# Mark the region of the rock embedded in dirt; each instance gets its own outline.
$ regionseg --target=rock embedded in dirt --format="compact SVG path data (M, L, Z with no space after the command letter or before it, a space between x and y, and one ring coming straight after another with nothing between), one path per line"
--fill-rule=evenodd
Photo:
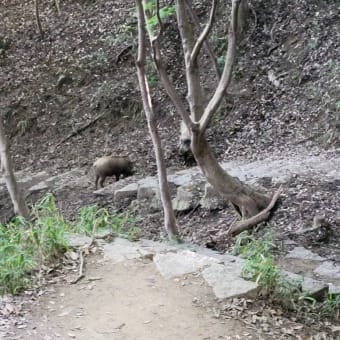
M238 297L243 296L255 298L259 288L258 284L252 281L248 281L241 278L241 271L242 267L239 266L239 264L228 263L228 265L224 264L214 264L204 269L202 273L204 279L213 289L215 296L220 299L226 299Z

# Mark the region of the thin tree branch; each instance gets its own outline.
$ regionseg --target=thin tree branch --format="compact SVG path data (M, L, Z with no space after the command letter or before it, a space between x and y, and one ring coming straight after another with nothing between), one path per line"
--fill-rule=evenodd
M203 132L207 129L213 115L217 110L225 92L230 83L231 79L233 66L236 53L236 37L237 27L238 11L241 0L232 0L231 20L228 37L228 47L225 60L225 64L221 79L217 87L213 96L206 107L202 116L199 122L200 126L200 131Z
M187 8L183 0L176 0L177 11L177 20L182 42L182 47L184 54L185 69L187 86L188 92L187 97L187 101L189 105L190 111L191 120L195 122L199 121L204 111L204 93L201 82L200 75L200 70L197 64L193 64L191 61L191 55L195 42L192 24L190 22Z
M192 125L192 121L182 101L170 80L167 73L166 74L165 68L162 62L161 55L159 47L158 40L154 40L152 43L153 52L153 56L160 78L167 93L186 126L190 130Z
M212 8L211 9L209 19L204 29L198 38L192 51L190 60L191 64L195 64L197 62L197 58L200 51L204 42L205 42L207 37L211 30L215 15L216 5L216 0L213 0ZM186 2L187 7L189 7L189 11L192 17L193 17L192 13L193 11L191 7L186 0L185 2ZM195 21L194 17L193 20Z
M170 239L179 240L179 235L175 217L172 205L171 197L167 180L163 151L161 145L161 141L158 133L155 115L152 105L148 82L145 71L146 39L145 25L146 23L142 0L135 0L138 16L138 57L136 62L138 79L145 113L147 119L148 125L154 148L158 173L158 177L160 193L164 214L164 226Z
M40 18L39 9L39 4L38 0L34 0L34 6L36 21L37 26L41 39L45 38L44 37L44 33L41 22Z
M210 58L213 64L215 71L218 82L220 80L221 76L216 59L216 57L207 39L204 42L204 46L206 50L206 51ZM192 19L194 23L197 28L200 28L200 25L198 17L196 13L192 8L188 2L188 0L185 0L190 14Z
M157 36L156 37L157 40L161 35L164 29L164 26L160 16L159 9L160 11L159 0L157 0L156 3L156 14L159 25L159 32Z
M153 57L158 73L165 89L167 93L174 105L177 111L181 117L188 129L191 129L192 122L188 113L182 101L170 80L168 76L163 63L159 46L159 42L162 36L163 30L163 24L160 17L159 10L159 0L157 0L156 5L156 13L158 20L160 24L160 29L157 35L153 35L153 33L148 30L149 34L150 42L152 47ZM148 17L148 12L144 14Z

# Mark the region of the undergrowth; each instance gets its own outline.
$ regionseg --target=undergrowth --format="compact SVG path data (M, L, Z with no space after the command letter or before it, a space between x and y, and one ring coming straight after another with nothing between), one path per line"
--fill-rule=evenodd
M95 206L87 206L82 208L77 219L73 222L65 220L58 210L56 206L55 200L52 194L48 194L32 207L31 218L29 221L19 217L14 218L11 222L5 225L0 224L0 295L9 294L15 294L31 286L34 281L34 275L43 265L57 260L69 248L66 236L70 233L81 233L90 236L94 235L102 230L112 231L116 234L123 234L130 239L134 239L138 236L139 230L136 226L136 219L132 217L130 213L118 214L113 211L111 212L106 209Z
M278 303L287 311L295 311L298 317L304 321L313 323L317 320L328 318L339 320L340 316L340 296L328 295L326 300L320 303L306 292L302 292L301 285L304 279L294 280L289 278L276 266L274 256L274 250L276 247L271 233L267 231L262 239L255 239L246 232L240 234L237 238L233 251L234 255L239 255L245 258L245 263L242 269L242 276L246 279L256 281L261 289L261 293L274 302Z

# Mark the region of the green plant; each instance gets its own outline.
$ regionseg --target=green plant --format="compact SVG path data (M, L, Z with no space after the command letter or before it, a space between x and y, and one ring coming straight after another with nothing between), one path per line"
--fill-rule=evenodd
M154 74L149 74L147 78L148 80L149 85L152 87L156 86L157 82L157 76Z
M30 224L31 240L33 245L38 251L40 255L38 261L43 262L63 252L67 249L67 242L65 236L66 232L70 230L69 224L64 221L56 206L54 196L49 193L42 198L32 209L32 214L35 218L34 223Z
M296 311L297 307L296 303L302 300L313 302L314 299L301 293L301 285L303 278L295 280L289 279L280 272L277 278L272 294L273 298L281 304L284 308Z
M337 320L340 320L340 295L337 295L329 294L327 300L323 302L322 306L321 307L321 315L324 317L328 317L333 318Z
M34 267L34 262L32 257L32 253L27 251L22 241L24 234L24 230L20 219L16 219L7 226L0 225L0 295L8 293L15 294L23 288L29 286L29 280L26 274Z
M128 238L135 238L139 232L138 228L135 225L137 220L128 213L123 214L119 214L114 211L110 211L104 208L99 208L95 205L83 207L80 211L78 220L74 224L73 231L84 233L91 236L101 229L104 229L112 231L118 234L126 234Z
M156 4L155 0L149 0L144 6L144 10L148 13L147 17L147 25L151 28L152 28L157 25L158 25L158 19L156 11ZM173 15L176 11L175 6L171 5L169 6L164 6L159 8L159 16L161 20L167 19L168 18Z
M307 294L302 292L301 285L304 278L294 280L289 278L275 265L273 253L275 246L270 233L267 232L261 240L253 239L246 231L237 237L234 249L234 254L238 254L245 258L245 263L242 269L242 275L247 279L255 280L271 300L280 304L284 309L295 312L298 319L308 323L315 323L315 320L319 320L326 317L338 320L340 317L340 296L329 295L327 300L321 303L317 302L317 300Z
M65 239L65 233L69 228L68 224L64 222L56 207L54 197L50 194L46 194L32 209L32 221L27 221L22 218L17 217L5 226L0 225L0 294L10 293L14 294L27 287L31 284L32 279L29 274L40 265L63 252L67 247L67 243Z
M139 235L139 230L136 224L136 219L129 211L123 214L119 214L114 211L109 211L104 208L99 208L95 205L83 207L79 214L79 218L72 224L66 222L58 210L54 198L52 194L47 194L40 201L36 203L32 209L32 217L30 221L17 217L6 225L0 225L0 295L8 293L15 294L31 285L33 278L32 274L33 270L39 269L41 265L58 257L67 250L68 246L66 238L67 233L72 231L81 232L92 236L97 230L105 228L125 235L130 239L135 239Z
M220 71L223 71L225 63L225 55L222 55L218 57L217 62L218 67Z
M95 205L86 206L81 208L78 219L76 222L74 230L78 232L84 233L87 235L92 235L98 230L104 228L110 228L112 220L112 217L108 210L103 208L99 208Z
M268 232L262 240L253 240L245 244L244 243L245 240L249 241L249 237L245 234L243 234L238 238L237 245L242 256L246 259L244 267L242 269L242 276L247 279L254 280L264 289L268 292L272 291L276 284L280 272L275 265L272 253L273 245L271 236Z

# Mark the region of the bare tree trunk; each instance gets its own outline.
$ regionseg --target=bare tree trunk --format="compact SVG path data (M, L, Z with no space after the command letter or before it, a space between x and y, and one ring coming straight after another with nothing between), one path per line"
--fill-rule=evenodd
M175 240L179 241L179 235L176 220L172 206L171 196L167 180L167 176L163 152L161 144L161 140L158 133L156 118L152 105L145 69L145 46L146 42L145 21L145 17L142 4L142 0L136 0L136 3L138 15L138 56L136 64L137 64L137 72L144 109L148 124L149 131L151 136L154 148L158 173L158 177L160 192L164 213L164 224L169 238Z
M16 180L15 177L8 148L7 141L4 128L0 118L0 150L1 170L3 174L7 187L9 193L14 207L14 212L27 219L28 219L29 215L29 211L26 204L23 193L21 193Z
M211 149L206 139L205 135L194 131L192 138L192 150L196 160L207 180L216 190L230 201L238 212L243 218L249 218L258 214L262 210L267 207L270 201L270 198L254 190L247 185L241 182L238 178L231 176L220 166Z
M237 37L238 41L240 41L244 38L245 34L245 32L247 29L247 22L249 11L249 9L248 0L241 0L241 2L238 11L237 30Z
M267 219L278 198L280 191L270 198L260 192L256 191L236 178L225 172L217 161L206 139L206 131L224 96L231 80L236 51L239 10L240 2L246 0L232 0L231 17L228 38L228 46L225 58L224 68L217 86L207 105L204 106L202 87L200 83L200 75L198 61L198 55L211 28L217 0L213 0L209 20L197 39L194 37L189 19L190 15L186 7L191 1L176 0L176 6L178 26L181 35L185 64L186 78L188 89L187 99L190 109L189 113L168 76L162 60L159 41L162 31L162 25L160 17L157 9L159 32L154 27L148 27L149 34L155 62L159 75L165 89L175 106L185 125L188 136L191 140L191 149L199 166L209 182L213 187L230 201L243 220L231 228L231 233L236 234L240 231L251 227ZM139 4L141 8L141 0L136 0L137 5ZM147 98L151 105L147 87ZM156 5L159 9L159 0L156 0ZM145 93L143 103L147 102ZM146 77L143 68L143 79ZM147 84L146 80L142 81Z
M42 28L39 12L39 0L34 0L34 4L35 14L36 22L41 39L43 39L44 35L44 32Z

